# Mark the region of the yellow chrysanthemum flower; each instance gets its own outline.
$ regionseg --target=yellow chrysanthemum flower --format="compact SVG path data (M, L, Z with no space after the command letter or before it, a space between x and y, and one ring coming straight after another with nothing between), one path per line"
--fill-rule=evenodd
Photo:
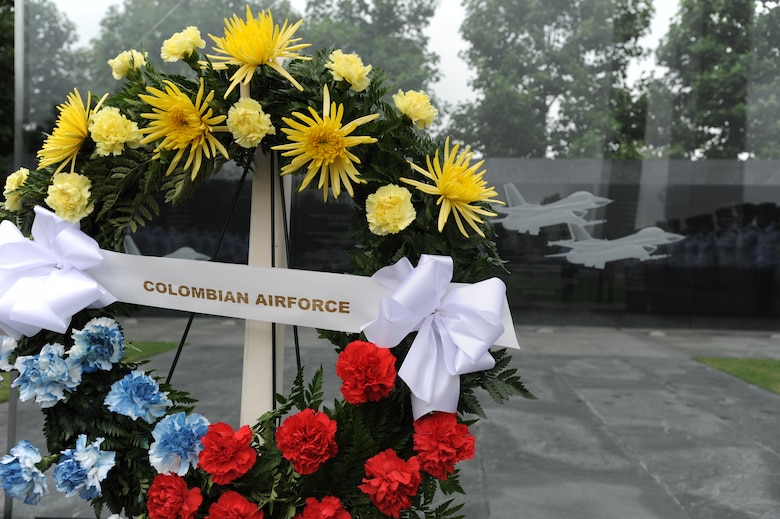
M215 132L223 132L228 130L227 126L219 125L226 119L225 115L214 116L209 104L216 93L212 90L204 99L204 82L202 78L195 102L172 82L168 80L164 81L165 92L150 86L146 88L150 94L140 94L140 98L152 107L154 113L142 113L141 117L152 120L149 126L140 131L145 135L140 144L148 144L162 139L155 149L154 159L160 158L163 151L177 150L165 174L170 175L179 163L188 147L190 152L184 165L185 171L192 166L191 177L193 181L197 176L204 156L210 159L218 151L228 160L228 152L215 136Z
M7 177L4 188L3 196L5 197L4 207L7 211L16 212L20 211L22 208L22 196L18 191L25 183L30 173L29 169L22 167Z
M309 107L311 117L299 112L293 112L293 116L301 121L286 117L282 120L290 127L281 129L292 143L275 146L271 149L284 151L283 156L294 157L290 163L282 168L281 175L293 173L308 163L307 173L300 186L300 190L305 189L319 172L318 188L323 189L323 200L327 202L329 187L332 187L335 198L339 196L342 182L350 196L354 196L351 182L364 183L354 165L361 161L347 149L360 144L374 143L378 139L367 136L349 136L356 128L377 118L379 114L366 115L342 126L344 108L343 104L331 103L329 92L326 85L324 89L322 118L313 108Z
M224 70L233 65L240 67L231 78L231 84L225 93L226 98L237 85L249 83L257 67L266 65L275 70L289 81L299 90L304 90L282 65L279 60L286 58L291 59L312 59L300 55L296 52L311 45L298 43L302 38L291 38L304 20L289 26L287 19L281 28L274 24L270 10L260 12L256 20L252 14L250 6L246 6L246 21L234 14L230 20L225 20L225 37L208 36L217 44L213 49L219 55L207 55L213 62L214 70Z
M90 108L90 94L87 95L87 101L85 105L77 89L67 95L67 102L58 106L59 115L52 134L47 137L37 154L39 161L38 170L59 163L55 173L61 172L70 162L71 172L75 172L75 164L78 153L87 137L90 116L92 112ZM97 104L94 110L98 110L108 93Z
M458 155L460 145L456 144L451 150L448 137L445 143L443 162L439 160L439 150L436 151L433 161L427 156L427 171L410 162L412 168L434 182L434 185L406 178L399 179L425 193L439 196L436 204L441 205L438 221L438 231L442 231L451 212L460 231L467 238L468 234L463 225L463 220L479 235L484 237L484 232L476 225L484 222L479 216L496 216L496 213L474 204L478 202L504 203L493 199L497 194L494 187L488 187L483 177L486 170L477 171L484 164L484 160L473 165L469 164L474 156L468 147Z

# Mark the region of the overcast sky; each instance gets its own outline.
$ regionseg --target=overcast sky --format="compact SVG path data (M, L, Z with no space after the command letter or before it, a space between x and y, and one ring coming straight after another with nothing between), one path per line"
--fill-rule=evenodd
M470 73L464 62L458 57L458 53L466 47L458 32L463 16L463 9L460 3L453 0L442 0L429 28L429 48L440 56L440 69L443 77L434 87L437 97L449 103L454 103L470 99L474 96L467 85ZM59 9L67 15L78 27L82 44L86 44L98 34L99 24L109 6L121 4L121 0L100 0L90 3L86 9L84 0L53 0ZM666 32L671 18L678 4L678 0L656 0L656 15L651 28L651 34L642 43L651 46ZM305 8L306 0L290 0L294 7L302 13ZM640 68L650 66L651 62L635 66L631 69L630 77L637 77ZM223 16L228 16L233 13L228 13Z

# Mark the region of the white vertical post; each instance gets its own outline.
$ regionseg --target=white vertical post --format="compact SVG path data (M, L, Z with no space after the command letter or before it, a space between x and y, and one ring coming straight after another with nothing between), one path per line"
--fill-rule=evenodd
M271 323L247 320L245 324L245 330L240 417L241 424L252 424L264 413L274 408L275 392L281 392L284 363L284 326ZM286 195L282 198L279 180L272 166L271 157L258 149L256 153L251 200L248 265L287 268L286 242L284 235L283 214L289 217L289 207L283 207L282 200L290 202L291 180L286 176L283 186ZM249 94L242 89L241 96Z

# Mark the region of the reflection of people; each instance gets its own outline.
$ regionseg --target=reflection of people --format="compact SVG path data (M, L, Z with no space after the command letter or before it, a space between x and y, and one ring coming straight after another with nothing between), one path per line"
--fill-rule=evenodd
M569 262L565 262L561 266L560 274L561 284L562 300L568 302L572 301L576 282L577 266Z
M772 314L775 290L775 271L780 262L780 229L777 218L778 209L773 202L760 204L756 210L755 223L757 231L757 235L755 253L754 284L756 307L757 312L761 315L767 316Z
M715 267L717 262L717 244L714 229L713 219L711 215L697 215L687 219L686 222L688 238L685 241L685 267L692 268L702 269Z
M756 205L749 203L744 203L736 207L737 240L736 238L736 264L739 269L752 269L755 265L755 251L757 236L757 230L754 221L756 209Z
M708 214L699 216L697 222L697 242L696 267L700 269L717 267L717 243L712 215Z
M679 240L681 241L676 241L667 245L667 250L669 255L668 266L679 268L684 266L685 258L685 240ZM672 219L667 223L668 231L671 232L682 235L684 232L680 219Z
M720 269L730 269L736 267L737 259L737 252L736 252L738 232L736 226L734 210L730 207L724 207L716 210L716 227L715 236L717 245L718 265Z

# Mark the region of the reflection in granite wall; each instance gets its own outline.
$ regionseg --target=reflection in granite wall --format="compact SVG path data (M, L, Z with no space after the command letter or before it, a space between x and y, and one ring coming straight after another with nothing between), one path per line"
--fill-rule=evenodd
M225 222L231 202L238 187L239 176L230 175L224 180L221 175L208 181L188 199L174 208L161 203L161 215L150 224L132 235L130 247L136 246L135 253L156 256L168 255L198 259L211 259L224 225L226 231L214 260L222 262L245 264L248 258L249 218L251 203L251 181L247 182L239 194L233 214L225 227ZM312 190L296 191L301 178L295 178L293 186L290 228L291 267L295 268L333 272L348 272L349 260L346 251L355 243L345 235L346 222L352 201L345 192L337 200L331 199L326 205L322 201L321 191Z
M592 315L612 316L639 315L717 316L724 318L773 317L780 316L778 271L780 260L780 162L698 161L622 161L487 159L487 180L501 189L504 184L513 182L527 202L545 205L581 190L615 200L610 204L588 212L586 218L607 220L587 228L594 238L614 240L651 225L686 236L685 240L658 248L663 258L644 262L632 258L606 263L603 269L575 265L560 257L548 257L564 249L550 246L548 242L570 238L568 227L564 224L542 227L537 235L515 232L496 224L497 240L509 273L496 272L506 281L510 303L520 323L528 312L582 311ZM162 205L163 215L131 237L139 253L150 255L175 255L201 258L211 256L237 185L237 175L213 178L188 201L174 208ZM344 232L352 202L346 195L324 204L318 191L294 192L290 226L292 267L341 273L350 270L346 251L353 245ZM247 258L250 185L243 188L216 260L244 264Z
M354 247L354 241L346 233L350 211L353 206L353 201L345 191L336 199L330 198L327 203L323 203L321 191L308 189L295 195L293 199L291 223L291 250L293 267L302 269L344 273L350 271L350 260L346 252Z
M587 219L606 219L605 223L588 228L593 237L614 240L651 225L686 236L684 240L658 248L663 258L644 262L633 258L607 263L603 269L573 265L564 258L547 257L564 249L549 246L547 242L569 238L565 224L542 229L539 236L519 235L498 225L499 245L510 272L504 276L510 291L510 304L516 309L532 310L577 309L605 315L627 314L690 315L733 317L777 317L780 313L778 302L780 258L780 181L780 161L745 162L725 160L710 160L697 162L657 160L637 161L487 159L487 179L497 186L513 182L529 202L546 204L582 189L615 201L603 208L589 212Z

